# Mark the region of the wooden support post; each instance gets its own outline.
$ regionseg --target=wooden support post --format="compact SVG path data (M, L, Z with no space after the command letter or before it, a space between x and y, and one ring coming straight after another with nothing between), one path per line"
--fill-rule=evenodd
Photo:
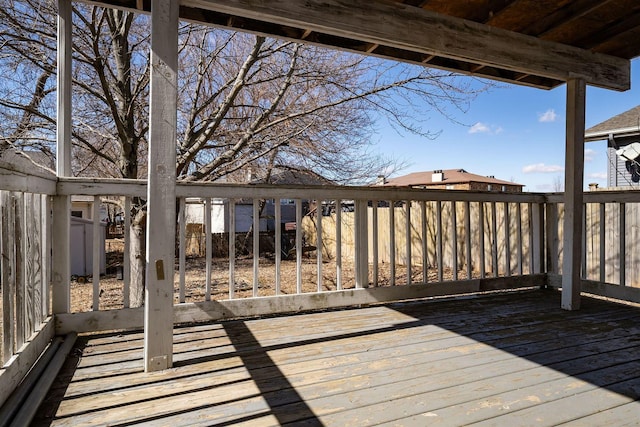
M568 310L576 310L580 308L581 275L581 265L582 221L584 154L585 108L586 86L585 81L581 79L572 79L567 82L566 125L565 192L565 202L563 258L562 293L562 308Z
M177 48L179 2L171 0L151 0L151 51L149 139L148 169L147 258L145 300L144 365L146 372L165 369L172 366L173 310L173 281L176 216L175 205L176 165L177 79L178 53Z
M70 217L71 205L69 196L55 196L53 199L52 234L52 310L53 314L69 313L70 309L70 259L69 255L70 245Z
M58 176L68 177L72 175L71 168L71 122L72 106L71 102L72 86L72 8L71 0L58 0L57 56L57 149L56 153L57 171Z
M57 177L67 177L72 175L71 166L71 95L72 77L71 73L72 59L72 11L71 0L58 0L57 58L57 146L56 151ZM68 313L70 309L70 214L71 209L69 196L55 196L53 202L52 239L52 310L54 314Z

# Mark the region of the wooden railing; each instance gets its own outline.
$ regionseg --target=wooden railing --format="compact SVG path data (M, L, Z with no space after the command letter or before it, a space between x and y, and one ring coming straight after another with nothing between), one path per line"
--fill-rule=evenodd
M177 228L174 319L177 323L446 295L539 286L559 286L562 269L562 194L512 194L357 187L334 187L192 184L177 185ZM3 176L0 186L2 261L2 370L0 376L0 390L11 390L56 333L142 328L143 309L130 307L130 211L133 203L146 197L146 182L134 180L56 178L47 174L34 174L5 163L0 165ZM583 290L640 303L636 273L638 265L638 192L593 192L585 194L585 229L583 240ZM123 253L112 274L72 281L69 266L73 241L69 239L70 201L73 195L94 196L91 253L92 271L100 271L102 247L99 205L106 199L122 204L125 236L118 246ZM187 257L192 230L202 230L203 258ZM8 392L1 391L0 403ZM55 314L55 326L49 315ZM223 217L218 225L213 219Z
M6 150L0 160L0 332L2 344L0 351L0 405L18 384L38 358L55 333L54 326L50 318L49 296L51 232L50 217L50 195L55 194L56 181L52 173L42 172L23 156Z
M178 184L176 205L178 212L175 282L175 296L177 319L194 320L194 310L200 319L264 313L272 302L263 302L262 297L297 297L298 308L319 308L337 304L326 299L340 299L339 305L358 304L402 298L536 285L544 285L544 195L431 191L374 187L290 186L195 184ZM134 200L147 196L144 181L124 181L59 178L57 197L94 196L96 203L107 198L119 198L125 212L125 232L121 281L92 279L90 284L71 286L58 291L70 294L71 303L68 312L85 312L85 316L72 321L70 317L58 316L64 332L88 319L86 312L128 308L130 304L129 210ZM192 222L201 222L203 255L199 260L187 257L189 243L194 241ZM253 312L245 307L255 307L257 302L242 304L248 298L258 298L265 307ZM99 239L94 238L94 272L99 264ZM369 292L336 296L330 292L365 289ZM98 237L99 219L94 214L93 235ZM137 313L131 327L139 327L141 317ZM192 305L216 301L205 308ZM293 302L276 310L292 309ZM219 254L221 241L225 253L222 259ZM128 316L109 314L123 321ZM108 323L110 328L126 325ZM62 247L53 253L69 251ZM54 296L54 301L67 298ZM211 218L221 220L216 225Z

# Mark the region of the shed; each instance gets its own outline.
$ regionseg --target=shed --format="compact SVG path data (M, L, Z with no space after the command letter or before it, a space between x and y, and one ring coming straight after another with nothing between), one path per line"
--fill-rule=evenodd
M70 237L72 244L70 247L71 275L84 277L93 275L92 257L93 255L93 221L71 216ZM102 244L100 246L101 250L100 259L100 274L106 274L106 255L105 248L106 224L101 222L99 225Z

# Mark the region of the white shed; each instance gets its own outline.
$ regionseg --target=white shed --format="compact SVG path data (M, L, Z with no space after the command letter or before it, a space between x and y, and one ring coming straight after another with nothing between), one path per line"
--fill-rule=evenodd
M71 259L71 276L93 276L93 264L92 260L93 252L93 221L72 216L70 225ZM100 263L100 274L105 274L106 270L106 255L105 250L106 224L101 222L100 225L100 234L102 242L101 246Z

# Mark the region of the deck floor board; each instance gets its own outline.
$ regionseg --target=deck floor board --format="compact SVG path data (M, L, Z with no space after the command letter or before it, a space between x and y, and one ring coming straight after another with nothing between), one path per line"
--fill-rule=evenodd
M640 416L640 308L585 297L581 311L571 312L560 310L560 295L552 291L528 291L468 298L432 300L266 318L240 320L176 328L174 335L175 366L169 370L147 374L142 371L142 341L140 333L82 336L37 415L34 425L72 426L109 425L207 426L216 425L330 425L445 426L470 425L623 425L629 421L633 426Z

